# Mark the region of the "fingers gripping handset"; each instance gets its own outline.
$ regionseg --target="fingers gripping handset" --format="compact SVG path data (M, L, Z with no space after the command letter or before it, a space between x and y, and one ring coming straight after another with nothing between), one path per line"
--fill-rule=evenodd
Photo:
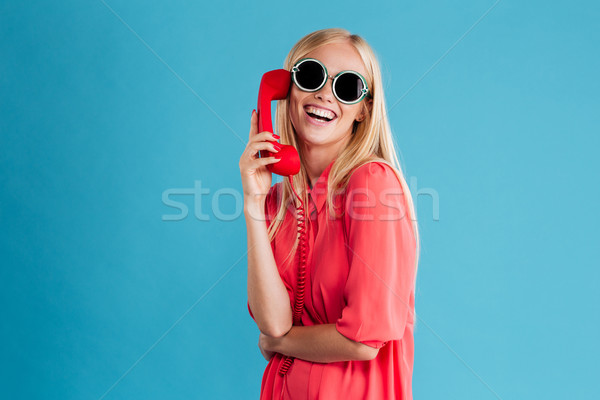
M299 240L298 247L299 259L298 280L293 312L293 325L300 325L303 312L306 268L308 250L307 245L307 233L305 225L305 204L294 188L293 178L300 170L300 159L297 150L291 145L280 144L282 149L276 154L281 156L281 160L275 163L266 165L267 169L273 173L288 177L293 191L300 203L297 209L298 228ZM257 111L258 115L258 133L266 131L273 133L271 114L271 101L285 99L289 92L291 84L291 73L284 69L268 71L263 75L260 85ZM281 376L285 375L293 362L294 357L284 355L285 359L278 371ZM260 150L260 157L270 157L273 153L267 150Z
M260 85L257 110L258 116L258 133L266 131L273 133L273 129L271 115L271 102L274 100L280 100L286 98L290 89L291 81L291 73L284 69L280 69L267 72L263 75ZM297 150L291 145L280 144L282 148L276 155L281 156L281 160L276 163L267 165L267 169L273 173L284 176L296 175L300 169L300 160ZM267 150L260 150L260 157L269 157L274 154Z

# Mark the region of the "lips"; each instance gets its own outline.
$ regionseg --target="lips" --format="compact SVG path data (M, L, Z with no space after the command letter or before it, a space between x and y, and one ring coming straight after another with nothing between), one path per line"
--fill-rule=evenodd
M304 106L305 116L310 123L314 125L320 126L324 126L329 124L334 121L337 117L336 113L331 110L327 108L318 106L313 104L309 104Z

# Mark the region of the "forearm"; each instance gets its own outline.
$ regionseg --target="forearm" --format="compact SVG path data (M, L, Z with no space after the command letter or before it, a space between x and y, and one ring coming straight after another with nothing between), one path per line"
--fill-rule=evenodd
M278 338L268 338L266 345L267 350L276 352L308 361L324 363L355 360L369 360L374 358L377 354L378 350L361 343L350 340L337 331L335 324L319 324L308 326L293 326L287 334Z
M258 206L252 206L244 205L244 211L247 228L248 254L248 300L252 313L260 331L266 335L275 337L283 335L292 327L292 311L289 296L278 271L268 237L263 210Z

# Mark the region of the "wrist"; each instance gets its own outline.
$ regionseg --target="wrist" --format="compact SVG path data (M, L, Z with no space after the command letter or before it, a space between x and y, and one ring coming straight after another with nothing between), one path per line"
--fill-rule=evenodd
M263 208L267 197L265 194L258 194L250 195L244 194L243 201L245 209L246 208Z
M248 219L262 221L266 221L264 207L264 203L256 202L244 202L244 208L243 206L244 215L248 221Z

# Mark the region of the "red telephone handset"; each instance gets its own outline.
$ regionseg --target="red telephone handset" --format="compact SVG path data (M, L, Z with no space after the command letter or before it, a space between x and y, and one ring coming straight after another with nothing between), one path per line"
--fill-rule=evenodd
M259 93L257 110L258 116L258 132L268 131L273 133L271 114L271 101L285 99L290 89L291 81L291 73L284 69L277 69L265 73L262 78L259 89ZM272 164L267 164L267 169L273 173L284 176L296 175L300 169L300 160L297 150L291 145L280 144L282 148L276 154L281 156L281 160ZM267 150L260 150L260 157L271 157L274 153Z
M300 170L300 159L297 150L291 145L280 144L283 148L276 154L281 155L281 161L266 165L267 169L273 173L288 177L293 191L300 202L297 211L299 242L298 248L299 256L298 282L293 313L293 325L300 325L303 312L306 268L307 258L307 232L305 226L305 209L303 201L294 188L293 178ZM258 114L258 132L268 131L273 132L271 117L271 101L285 99L289 93L291 82L291 73L285 69L271 70L264 74L260 84L257 110ZM279 374L284 377L293 362L294 357L284 355L284 360L279 369ZM260 150L260 157L270 157L273 153L267 150Z

